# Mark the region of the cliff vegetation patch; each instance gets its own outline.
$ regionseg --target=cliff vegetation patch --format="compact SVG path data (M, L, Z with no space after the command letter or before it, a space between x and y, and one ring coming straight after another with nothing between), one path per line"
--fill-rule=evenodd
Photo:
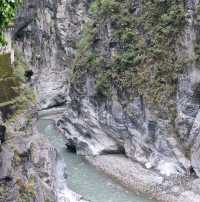
M166 111L171 113L175 111L174 101L177 85L177 77L184 69L186 62L183 58L179 58L176 53L176 47L179 37L182 33L186 24L186 14L185 1L181 0L158 1L146 0L139 1L123 0L95 0L91 5L89 11L89 17L82 32L79 43L77 45L78 53L74 64L73 73L73 82L79 89L83 86L85 75L88 74L95 78L96 82L96 88L97 94L108 98L112 93L112 88L117 89L119 94L124 92L128 95L130 99L134 96L138 95L143 96L147 103L152 104L163 109L163 106L166 106Z
M0 3L0 47L5 45L6 43L5 39L4 38L3 30L9 26L12 22L15 16L18 5L23 1L21 0L1 0Z
M27 85L26 86L25 72L27 68L27 67L26 63L22 60L22 56L16 51L15 55L16 55L14 64L11 64L11 58L10 53L0 55L0 105L0 109L4 118L9 118L6 116L9 116L15 112L24 110L29 104L34 102L35 101L34 94L31 88Z

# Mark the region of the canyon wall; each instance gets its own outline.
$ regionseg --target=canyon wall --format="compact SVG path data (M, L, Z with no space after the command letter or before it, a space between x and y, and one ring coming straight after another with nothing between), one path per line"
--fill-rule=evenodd
M172 2L162 1L155 3L140 1L104 1L105 6L97 1L92 2L88 0L82 1L74 0L44 1L26 1L18 14L14 37L17 47L23 50L26 60L30 64L29 68L33 73L32 80L37 96L38 105L40 109L46 109L63 106L67 108L57 123L58 127L62 129L66 137L66 141L69 146L74 147L79 154L86 154L97 155L109 153L123 153L131 159L140 163L149 169L153 169L167 176L172 174L185 175L194 169L199 176L199 134L199 89L198 48L199 16L198 12L199 6L198 1L182 1ZM155 9L159 9L158 14Z
M2 70L9 66L0 76L1 80L0 86L4 95L0 97L0 140L1 144L0 161L0 176L2 193L9 194L10 200L18 199L36 198L41 202L47 200L56 201L53 181L56 155L55 150L33 130L29 121L35 117L32 112L47 113L52 110L62 112L56 119L56 124L65 137L66 147L80 155L93 156L101 156L107 163L106 155L119 154L138 164L149 171L168 179L167 186L172 188L170 179L178 177L197 179L194 192L198 195L198 188L200 173L200 134L200 110L200 72L199 67L200 56L199 47L200 5L198 0L158 1L130 0L25 0L17 14L15 25L12 35L16 57L14 70L10 69L10 64L4 64ZM17 110L27 108L27 103L31 111L12 117ZM187 201L191 201L194 193L184 192L183 198ZM9 87L4 83L12 80L13 85ZM34 90L35 99L32 92L28 91L31 86ZM8 196L0 195L2 202ZM44 167L48 161L50 167ZM33 108L36 100L37 109ZM187 185L187 190L194 189ZM43 148L42 153L37 151ZM42 188L36 193L38 187ZM44 147L39 142L44 142ZM39 164L43 158L43 164Z

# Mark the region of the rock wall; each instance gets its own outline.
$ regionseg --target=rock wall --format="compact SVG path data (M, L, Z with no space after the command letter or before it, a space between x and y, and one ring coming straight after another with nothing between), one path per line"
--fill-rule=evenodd
M4 130L1 130L1 138L4 131L4 140L0 146L0 201L4 202L5 201L20 201L18 202L27 201L37 201L44 202L48 200L53 202L56 201L56 195L54 191L55 187L55 176L56 154L56 150L50 146L48 142L37 133L31 129L31 125L27 117L30 116L31 111L27 111L16 116L17 122L13 119L12 121L4 123L3 127L1 126Z
M17 46L23 50L26 59L30 64L30 69L34 72L33 81L35 87L40 108L44 109L61 105L67 100L65 95L69 81L70 69L70 65L73 60L75 52L72 45L79 35L85 8L84 7L84 1L79 2L73 1L49 1L43 0L41 1L25 1L23 7L19 12L16 22L16 28L13 35L16 41Z
M19 56L20 50L16 48L16 59L13 63L13 50L8 50L8 52L0 54L0 202L11 202L16 201L20 202L27 201L39 201L43 202L48 201L56 202L56 195L54 190L55 186L55 176L56 154L56 150L50 146L46 140L39 135L36 131L32 131L32 127L31 122L34 118L34 97L31 89L29 83L26 82L25 73L26 65L21 56ZM11 46L11 41L9 41L9 45Z
M56 125L65 133L67 146L75 148L78 154L96 155L112 153L123 153L131 159L140 163L149 169L153 169L166 176L175 175L188 175L193 168L199 176L199 123L199 81L198 56L197 51L199 27L198 22L198 16L199 2L190 0L186 1L180 1L184 9L184 18L186 22L175 41L173 50L172 65L168 71L164 72L163 80L158 84L163 87L158 97L166 93L164 101L159 107L155 101L149 103L148 96L151 90L155 93L157 89L150 89L146 84L139 94L129 87L120 90L116 84L118 78L114 77L109 96L102 96L107 88L107 77L101 77L100 84L98 79L99 75L95 68L100 66L100 74L104 73L109 63L124 44L116 42L112 36L115 24L111 23L110 18L116 17L114 14L100 22L88 11L91 4L90 0L67 0L55 1L51 0L33 1L27 0L18 15L14 35L17 47L23 50L26 60L34 74L32 80L37 96L39 109L45 109L60 106L65 106L66 110ZM86 65L82 60L78 61L80 54L80 48L77 42L81 39L85 39L82 34L86 32L88 38L93 37L92 49L98 56L99 61L87 60ZM140 15L142 6L145 2L136 0L129 2L129 14L136 17ZM144 49L148 47L149 41L147 33L139 25L138 30L145 42ZM180 60L183 71L168 75L168 74ZM144 79L145 83L156 80L154 71L150 71ZM173 87L170 82L175 82L175 92L166 91L165 87ZM166 77L170 77L175 75L176 79L168 81ZM82 49L81 58L89 49ZM95 27L98 31L94 36L92 31ZM158 59L160 53L156 52L154 56ZM172 10L177 5L170 1L172 5ZM147 66L154 68L150 61ZM128 79L131 83L133 76ZM99 95L99 86L102 91ZM165 4L166 0L159 2ZM88 46L82 41L84 47ZM119 78L124 78L122 73ZM87 27L90 31L84 31ZM82 65L80 69L75 68ZM174 18L173 13L169 14ZM128 74L132 75L132 70ZM141 74L145 73L146 68Z

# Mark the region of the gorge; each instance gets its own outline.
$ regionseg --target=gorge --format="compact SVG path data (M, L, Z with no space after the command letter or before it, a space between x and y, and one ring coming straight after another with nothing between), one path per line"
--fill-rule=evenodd
M65 175L65 171L60 172L66 165L66 176L67 174L66 180L64 183L68 184L69 188L75 191L91 201L96 202L106 201L111 202L122 202L120 201L129 202L152 202L149 200L145 200L144 198L131 193L130 191L126 190L105 176L98 172L93 168L87 164L84 160L72 153L66 151L64 142L61 135L56 130L53 121L45 119L42 119L37 122L39 131L48 137L55 148L57 148L60 158L58 165L58 169L59 171L58 176L61 175L59 181L63 181L63 175ZM65 185L61 184L59 192L63 193L67 199L69 190L65 191L62 191L64 186ZM64 201L62 198L63 196L62 193L58 201ZM74 199L70 199L73 201Z
M5 202L49 202L74 202L91 200L91 202L145 202L152 199L162 202L200 202L200 85L200 72L199 68L200 54L200 2L196 0L24 0L20 5L13 24L8 30L11 35L12 47L15 53L15 58L13 63L12 51L0 55L0 191L0 201ZM58 187L66 191L61 191L59 200ZM113 177L114 181L109 180L107 176ZM70 174L73 167L77 169ZM63 170L66 163L66 174ZM143 193L139 197L135 193ZM66 194L67 199L61 199ZM62 150L65 144L66 151ZM64 159L60 160L60 154Z

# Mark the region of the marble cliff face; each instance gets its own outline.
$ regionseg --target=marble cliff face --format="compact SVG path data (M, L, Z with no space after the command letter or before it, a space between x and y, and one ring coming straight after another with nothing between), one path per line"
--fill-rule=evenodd
M126 154L129 158L142 164L147 168L156 170L162 174L169 176L173 174L180 175L188 174L189 170L194 169L197 175L200 175L199 154L199 104L198 100L199 92L199 82L200 82L198 65L194 62L187 63L184 67L184 71L178 74L176 81L176 94L168 98L158 107L153 103L149 103L142 94L133 94L130 100L124 92L128 89L122 92L113 84L111 93L107 98L101 96L97 91L96 85L97 81L96 75L88 74L79 78L80 84L75 85L73 68L79 49L75 44L79 41L84 31L84 26L90 21L97 23L89 11L91 3L89 0L80 1L76 0L44 1L27 1L18 15L14 36L17 46L23 49L26 60L30 63L30 68L33 72L32 82L35 88L40 109L47 109L62 106L67 107L57 124L65 133L67 144L74 146L78 154L86 154L97 155L107 153L121 153ZM198 1L192 1L188 0L184 5L186 20L186 24L180 34L176 41L177 42L175 51L178 59L182 57L193 60L195 53L195 43L198 43L198 24L195 16L197 15ZM113 55L118 49L118 43L112 38L112 34L114 25L110 20L105 20L95 36L97 41L93 43L94 50L101 53L102 56L110 55L105 60L112 60ZM136 16L141 12L143 1L129 1L132 15ZM173 103L174 108L173 121L171 118L172 112L167 112L165 109L169 101Z
M95 156L107 154L122 154L146 168L166 177L195 175L200 177L200 110L200 88L199 51L200 5L198 0L176 1L156 1L130 0L124 1L112 0L108 1L74 0L26 0L17 14L15 27L12 34L16 50L20 50L31 74L28 80L33 87L37 101L37 111L62 108L63 112L57 119L57 126L64 134L67 147L82 155L90 155ZM26 159L22 162L26 165L31 159L27 156L32 156L36 165L38 157L31 148L31 144L24 147L18 146L22 144L13 138L16 149L10 148L9 144L3 147L4 153L0 153L1 162L6 166L0 168L0 180L7 176L6 172L13 166L7 164L15 157L16 151ZM46 184L46 178L38 184L48 187L48 192L52 193L51 200L54 201L54 195L52 191L54 185L51 178ZM5 141L5 128L0 121L0 143ZM50 155L47 151L44 161L55 160L56 154L52 151ZM37 138L29 137L34 146L40 148ZM50 163L48 177L52 177L53 167ZM45 201L40 192L40 201ZM33 171L38 167L32 164ZM9 156L5 158L5 153L9 153ZM19 132L26 126L20 127Z

